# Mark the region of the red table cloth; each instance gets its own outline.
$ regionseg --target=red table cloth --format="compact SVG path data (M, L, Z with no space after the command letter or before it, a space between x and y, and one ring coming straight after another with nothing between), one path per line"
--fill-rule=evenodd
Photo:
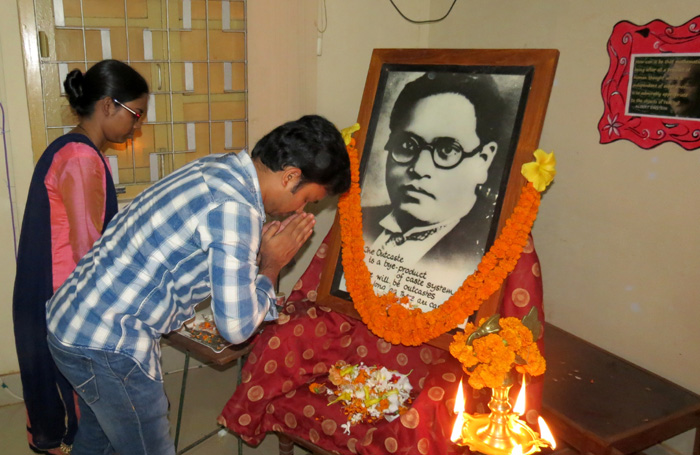
M362 322L315 304L316 292L328 248L326 239L289 297L278 321L265 327L257 336L242 372L242 381L221 413L227 427L252 445L257 445L271 431L295 435L327 450L343 454L387 455L463 454L467 451L449 441L455 418L453 408L458 385L463 375L460 363L446 351L427 345L412 347L391 344L372 334ZM392 422L384 420L351 426L349 436L340 426L348 421L339 403L329 405L329 396L311 393L309 386L313 381L333 387L327 379L328 369L340 360L353 364L377 365L409 375L415 398L407 412ZM500 313L504 317L508 316L523 317L533 305L538 308L540 319L544 322L542 303L542 282L538 258L530 238L516 267L505 283L505 295ZM528 410L524 417L535 429L541 398L542 375L528 384ZM488 390L467 390L467 405L470 412L487 413Z

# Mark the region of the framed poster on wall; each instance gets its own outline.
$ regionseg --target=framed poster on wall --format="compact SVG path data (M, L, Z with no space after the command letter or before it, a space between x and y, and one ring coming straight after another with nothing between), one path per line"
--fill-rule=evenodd
M474 50L384 49L373 52L358 122L362 127L356 137L361 156L360 174L365 259L376 295L391 293L409 298L412 305L426 312L436 308L454 293L476 267L512 211L524 182L519 170L523 163L531 160L539 138L558 56L557 50ZM337 219L331 237L329 255L321 279L317 301L345 314L357 316L345 286L340 254L340 241ZM481 308L492 313L501 296L495 296Z
M646 150L666 142L675 143L688 150L700 148L700 15L681 26L676 27L659 20L641 26L625 21L616 24L608 42L610 65L602 84L602 96L604 103L604 112L598 125L601 143L608 143L623 139L629 140Z

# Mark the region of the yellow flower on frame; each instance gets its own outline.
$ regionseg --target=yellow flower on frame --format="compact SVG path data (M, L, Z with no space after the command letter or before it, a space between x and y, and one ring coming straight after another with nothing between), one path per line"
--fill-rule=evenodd
M360 129L360 127L359 123L355 123L355 124L349 127L345 128L341 130L341 134L343 138L344 142L346 146L350 144L350 141L352 137L352 134Z
M551 153L546 153L541 149L537 149L534 153L535 161L529 163L523 164L521 171L522 174L529 182L533 183L534 188L539 192L544 191L548 185L552 182L556 172L555 168L556 164L556 159L553 152Z

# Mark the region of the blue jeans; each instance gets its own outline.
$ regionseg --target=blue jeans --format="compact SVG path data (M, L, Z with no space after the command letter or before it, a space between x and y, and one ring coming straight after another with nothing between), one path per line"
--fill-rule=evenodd
M134 359L126 355L104 351L63 346L53 335L48 334L49 347L58 368L73 386L79 397L80 418L78 431L73 446L73 455L106 455L116 453L127 455L175 455L175 448L169 434L168 403L163 384L150 378L143 373Z

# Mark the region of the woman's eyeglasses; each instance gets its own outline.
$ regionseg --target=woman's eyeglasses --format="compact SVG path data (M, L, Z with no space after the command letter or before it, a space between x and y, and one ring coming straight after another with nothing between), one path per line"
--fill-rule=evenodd
M113 97L113 101L117 104L125 109L133 115L136 121L140 120L142 116L143 115L130 108L121 102L114 98Z
M472 157L480 152L481 148L480 146L469 152L465 152L461 145L453 138L445 137L439 137L428 144L421 136L406 132L401 132L391 135L385 149L390 153L391 158L397 163L402 164L408 164L416 160L420 153L424 150L430 151L434 163L436 167L444 169L450 169L455 167L461 163L464 158Z

